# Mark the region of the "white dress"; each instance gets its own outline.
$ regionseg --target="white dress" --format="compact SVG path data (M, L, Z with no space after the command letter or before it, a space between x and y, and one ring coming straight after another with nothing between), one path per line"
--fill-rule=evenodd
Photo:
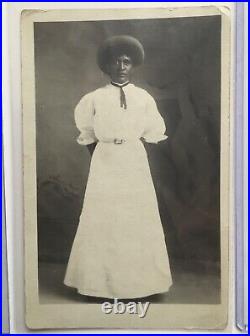
M144 90L133 85L129 84L123 88L126 97L127 109L120 107L120 88L109 84L104 87L85 95L80 101L75 110L75 121L80 133L78 143L84 145L98 142L92 157L83 206L76 235L73 244L63 284L76 288L80 294L98 297L111 298L138 298L168 291L172 281L167 250L155 192L150 171L146 152L140 138L142 137L148 142L154 143L166 139L164 122L157 109L154 99ZM113 139L122 139L126 141L121 144L115 144Z

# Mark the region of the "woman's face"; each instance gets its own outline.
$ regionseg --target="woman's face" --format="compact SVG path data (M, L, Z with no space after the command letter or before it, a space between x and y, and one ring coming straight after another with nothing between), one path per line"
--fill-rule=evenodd
M112 81L118 83L122 84L128 81L129 81L133 66L132 61L130 57L126 55L122 55L114 58L108 66L108 72Z

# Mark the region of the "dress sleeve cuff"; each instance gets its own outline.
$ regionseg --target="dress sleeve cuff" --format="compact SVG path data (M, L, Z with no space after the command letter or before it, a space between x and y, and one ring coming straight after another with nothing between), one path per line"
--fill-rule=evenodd
M81 145L87 145L97 142L97 139L95 138L90 137L88 138L84 137L80 135L77 139L77 143Z
M165 140L169 137L167 135L161 134L153 134L151 135L145 136L143 137L146 142L151 143L157 143L161 141Z

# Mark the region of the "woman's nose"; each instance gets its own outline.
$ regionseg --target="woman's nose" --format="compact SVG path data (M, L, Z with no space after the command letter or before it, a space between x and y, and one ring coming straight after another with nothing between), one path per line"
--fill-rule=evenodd
M123 62L121 62L119 63L119 67L122 71L125 67L125 66Z

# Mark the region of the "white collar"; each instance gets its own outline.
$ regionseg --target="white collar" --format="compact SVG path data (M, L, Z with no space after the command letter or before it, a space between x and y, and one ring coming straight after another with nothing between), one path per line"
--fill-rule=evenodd
M122 83L117 83L113 81L111 81L111 86L112 84L112 83L116 85L114 86L124 87L122 86L126 86L131 82L128 81L124 83L120 84Z

